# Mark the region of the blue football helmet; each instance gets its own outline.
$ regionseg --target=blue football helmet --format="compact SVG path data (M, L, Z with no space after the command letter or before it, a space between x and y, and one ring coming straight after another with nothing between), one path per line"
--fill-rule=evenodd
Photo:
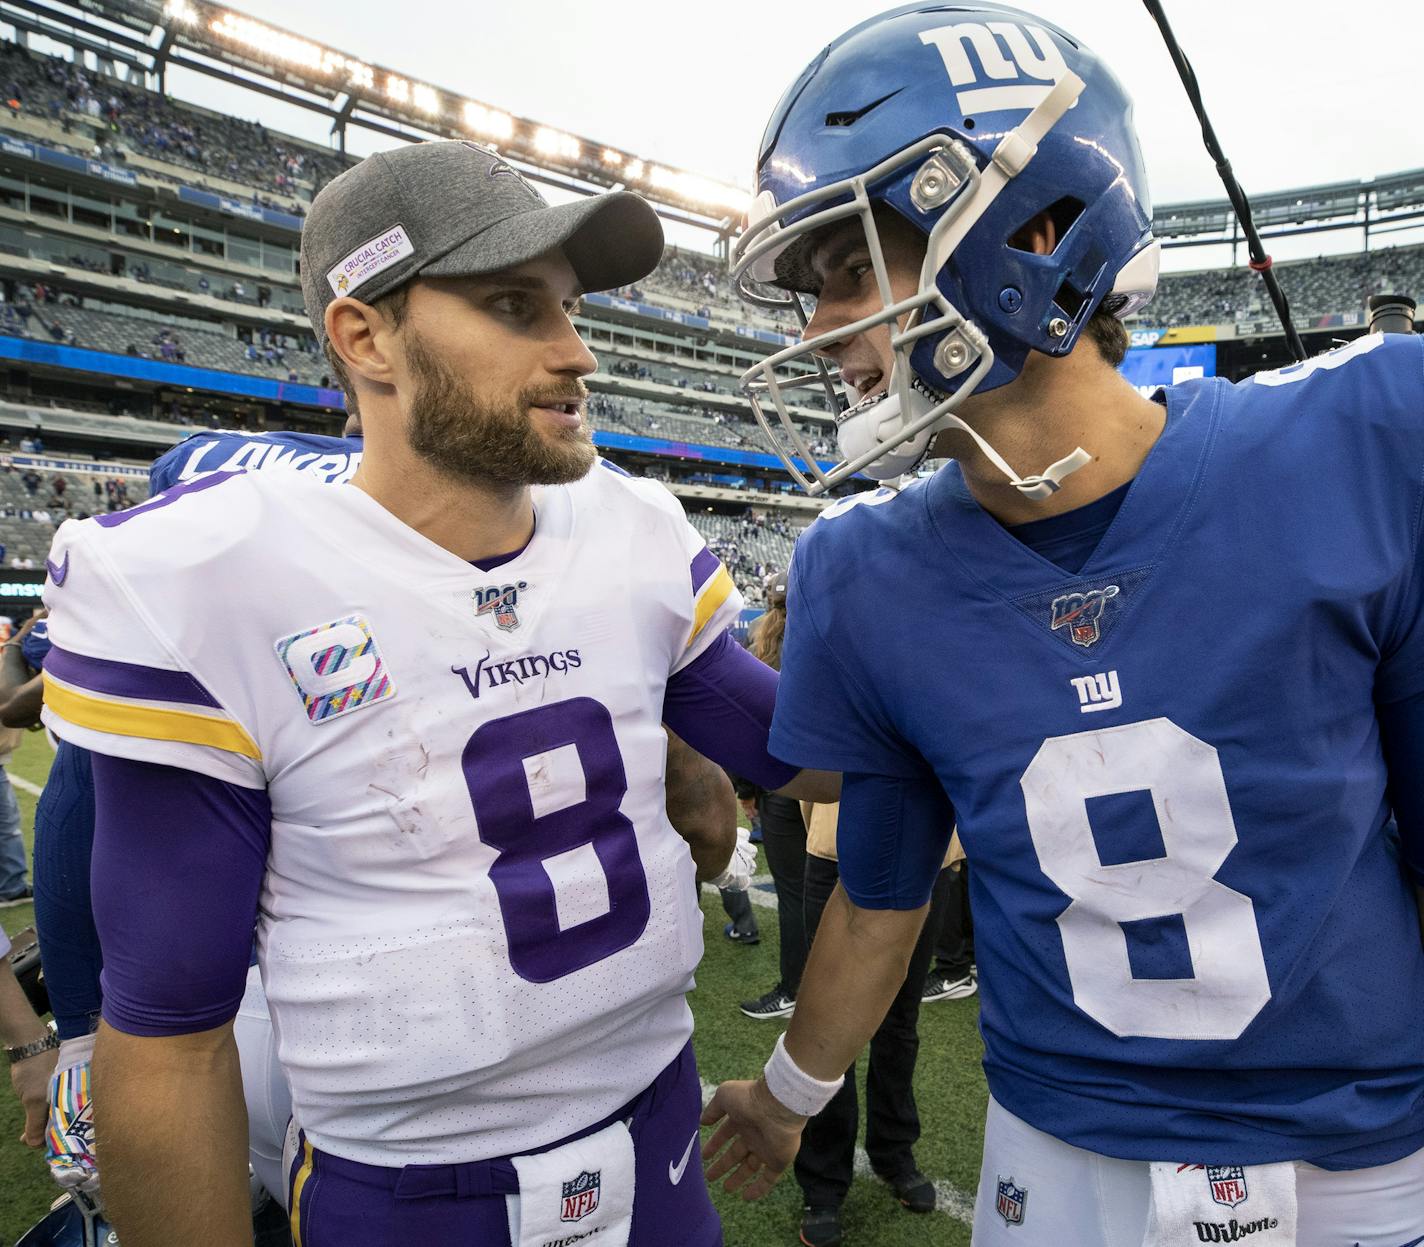
M117 1247L119 1240L96 1203L81 1193L71 1192L61 1196L52 1204L49 1213L18 1240L16 1247Z
M1160 249L1150 230L1151 211L1129 98L1111 72L1066 32L1031 15L996 4L905 4L868 20L836 39L803 70L774 111L760 146L754 206L732 252L733 279L744 299L794 311L804 329L817 284L809 259L819 230L855 218L864 229L882 306L874 315L776 352L741 378L758 421L798 483L818 495L860 470L877 479L892 479L919 465L940 429L962 428L1028 498L1048 497L1067 474L1091 459L1081 448L1037 475L1021 477L954 413L965 398L1017 379L1031 350L1062 356L1073 349L1085 324L1101 306L1122 319L1147 303L1156 288ZM842 403L819 349L882 324L890 325L894 362L887 392ZM892 296L874 213L891 209L925 235L926 253L917 293L896 303ZM791 419L786 392L823 384L832 400L842 461L823 471ZM1045 211L1058 225L1058 242L1051 255L1032 254L1009 245L1016 233ZM789 379L776 370L796 364L816 366ZM767 406L775 410L784 438L773 429Z

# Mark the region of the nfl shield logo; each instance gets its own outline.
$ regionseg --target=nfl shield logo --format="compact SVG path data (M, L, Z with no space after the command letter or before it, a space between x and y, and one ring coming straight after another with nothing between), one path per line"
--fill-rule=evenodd
M1216 1203L1233 1209L1247 1199L1248 1195L1243 1166L1207 1166L1206 1171L1213 1199Z
M576 1222L595 1211L598 1206L601 1187L601 1171L583 1171L574 1180L562 1182L562 1197L560 1219L564 1222Z
M1007 1180L999 1179L997 1185L996 1210L1004 1219L1007 1225L1021 1225L1024 1219L1027 1189L1016 1186L1013 1177Z

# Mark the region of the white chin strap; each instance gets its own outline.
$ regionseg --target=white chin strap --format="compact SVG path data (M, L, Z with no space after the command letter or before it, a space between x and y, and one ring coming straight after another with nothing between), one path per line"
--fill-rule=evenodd
M1007 477L1012 485L1025 497L1034 501L1043 501L1058 491L1064 478L1092 461L1092 456L1080 446L1036 475L1021 477L1015 472L990 444L952 412L941 427L960 429L970 437L987 459Z
M891 445L882 456L861 468L866 475L876 480L892 480L914 469L928 456L939 433L952 427L966 433L985 456L1026 497L1034 501L1043 501L1058 490L1064 478L1091 461L1091 455L1080 447L1037 474L1021 478L986 440L953 412L948 412L922 434L909 441ZM892 392L862 415L847 417L838 430L838 447L848 460L855 460L880 443L892 439L879 436L888 424L905 425L899 395ZM911 420L930 411L927 399L913 391ZM924 403L921 413L912 410Z

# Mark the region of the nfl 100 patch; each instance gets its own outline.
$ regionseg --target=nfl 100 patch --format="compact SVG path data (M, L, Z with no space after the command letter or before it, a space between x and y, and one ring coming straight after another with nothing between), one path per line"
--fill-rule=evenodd
M363 616L354 615L291 634L277 641L274 647L303 704L309 722L319 723L395 696L396 689L368 622Z
M473 590L472 599L477 617L491 617L502 631L513 631L519 627L521 621L518 612L520 594L529 591L529 583L521 580L515 583L479 587Z

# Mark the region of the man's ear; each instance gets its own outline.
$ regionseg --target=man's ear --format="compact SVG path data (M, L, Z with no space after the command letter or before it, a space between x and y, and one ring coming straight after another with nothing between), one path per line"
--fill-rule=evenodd
M1045 211L1036 216L1012 236L1009 241L1009 246L1015 249L1039 255L1050 255L1055 250L1058 239L1058 230L1051 212Z
M394 377L390 352L393 330L391 324L379 310L352 297L347 296L336 299L325 309L324 324L326 338L351 374L377 384L392 384Z

